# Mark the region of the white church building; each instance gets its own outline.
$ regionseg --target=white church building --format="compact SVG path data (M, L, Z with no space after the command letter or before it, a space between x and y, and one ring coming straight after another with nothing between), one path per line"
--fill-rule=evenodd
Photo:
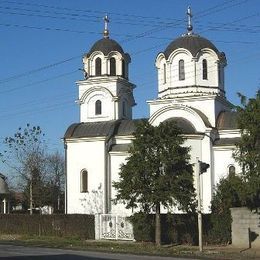
M116 192L112 185L113 181L117 181L121 164L125 163L132 140L136 125L140 119L132 119L132 108L135 104L133 92L135 85L129 81L128 68L131 61L130 55L114 40L109 37L108 21L105 17L105 26L103 38L97 41L83 57L83 66L85 77L77 82L78 90L78 103L80 110L80 121L68 127L64 137L66 161L66 213L70 214L77 213L89 214L108 213L126 216L131 214L131 210L126 210L123 204L113 204ZM191 14L189 17L187 32L178 38L169 43L168 47L157 55L155 64L158 75L158 95L152 100L147 101L150 108L149 122L156 126L167 119L175 120L187 138L185 145L191 147L191 163L195 162L196 158L211 165L207 171L200 176L202 206L204 213L209 213L214 189L220 178L227 176L231 172L237 171L238 166L232 157L232 152L235 147L235 143L241 136L236 124L236 114L232 110L232 104L226 99L224 77L227 61L224 53L218 50L212 42L194 33L191 23Z

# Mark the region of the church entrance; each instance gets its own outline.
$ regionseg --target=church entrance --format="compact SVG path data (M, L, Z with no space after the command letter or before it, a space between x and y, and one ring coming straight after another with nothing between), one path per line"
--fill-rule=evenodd
M100 217L100 238L103 239L124 240L134 240L133 230L132 225L127 218L128 217L117 216L119 215L105 214L101 214Z

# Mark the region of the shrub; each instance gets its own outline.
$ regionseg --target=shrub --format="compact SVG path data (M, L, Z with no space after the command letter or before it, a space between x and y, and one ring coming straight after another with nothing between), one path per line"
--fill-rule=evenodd
M161 225L162 231L161 235L162 243L167 244L188 244L193 245L198 243L198 237L197 214L161 214ZM140 241L145 241L154 242L155 222L155 215L142 213L136 213L130 217L131 223L132 221L135 240ZM210 215L203 215L203 223L204 237L207 239L210 228L211 228Z
M35 215L13 214L7 215L0 215L0 234L18 234L23 235L23 234L43 236L50 236L73 237L78 237L86 239L95 239L95 230L94 217L93 215L75 214L67 215L63 214L59 215Z
M129 218L130 222L133 224L133 228L134 236L135 240L139 241L154 242L155 232L155 219L154 215L151 215L140 212L141 213L136 213L130 217Z
M212 228L209 233L208 239L210 243L221 244L226 244L231 243L231 222L232 222L230 210L229 209L233 207L240 207L245 205L246 201L246 187L241 177L231 174L226 178L221 179L219 183L216 188L215 194L213 198L211 208L212 212L211 217Z

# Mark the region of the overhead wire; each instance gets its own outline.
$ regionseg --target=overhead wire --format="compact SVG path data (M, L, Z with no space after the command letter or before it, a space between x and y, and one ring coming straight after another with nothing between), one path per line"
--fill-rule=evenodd
M245 2L244 0L243 2ZM142 35L141 36L142 38ZM0 82L1 82L1 81L0 80Z
M134 39L140 38L146 36L146 34L152 32L150 31L151 30L147 31L134 37ZM40 27L34 27L36 26L30 27L26 26L27 29L27 27L29 28L40 29L51 30L51 28L47 27L48 28ZM6 26L12 26L25 27L22 25L10 25L10 24ZM68 61L72 59L74 59L79 57L81 56L77 56L75 57L69 58ZM123 41L123 42L131 40L128 37L127 39ZM0 84L6 81L4 80L0 80ZM10 2L15 3L17 2L9 1L3 1L6 2ZM54 30L60 30L60 28L54 28ZM245 1L240 2L240 4L245 2L248 0L243 0ZM76 32L85 33L82 31L74 31ZM207 13L203 13L204 16L209 14ZM96 32L89 32L87 33L95 33L96 35ZM231 2L238 1L236 0L232 0ZM18 75L18 77L24 76L22 75ZM215 7L218 6L220 5L216 5ZM67 31L71 31L69 30L64 30ZM236 5L239 4L238 2ZM223 4L221 5L222 7L223 5ZM63 61L60 62L63 63ZM228 3L230 2L229 0ZM211 9L210 7L209 10ZM55 63L54 66L56 65ZM9 80L11 79L6 79ZM45 4L44 6L46 6ZM233 4L232 6L234 6ZM43 69L45 69L44 67ZM34 73L33 71L32 73ZM222 9L223 11L223 8Z
M69 75L75 74L79 70L74 70L69 72L68 72L51 77L38 81L33 82L28 84L25 84L20 86L9 88L6 90L0 90L0 94L4 94L12 92L18 90L24 90L22 89L37 85L43 83L49 82L49 81L57 79L62 78Z

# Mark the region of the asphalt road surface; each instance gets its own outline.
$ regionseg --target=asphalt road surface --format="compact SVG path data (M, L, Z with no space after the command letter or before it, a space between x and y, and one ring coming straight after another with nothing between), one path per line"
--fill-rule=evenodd
M24 260L22 259L37 260L43 259L50 260L55 260L59 259L63 260L81 260L85 259L90 260L116 259L131 260L172 260L170 259L178 260L176 259L185 260L184 258L164 257L152 256L142 256L132 255L103 253L87 251L68 250L48 248L34 247L28 247L12 245L0 245L0 259L19 259ZM192 260L191 258L187 259L186 260Z

